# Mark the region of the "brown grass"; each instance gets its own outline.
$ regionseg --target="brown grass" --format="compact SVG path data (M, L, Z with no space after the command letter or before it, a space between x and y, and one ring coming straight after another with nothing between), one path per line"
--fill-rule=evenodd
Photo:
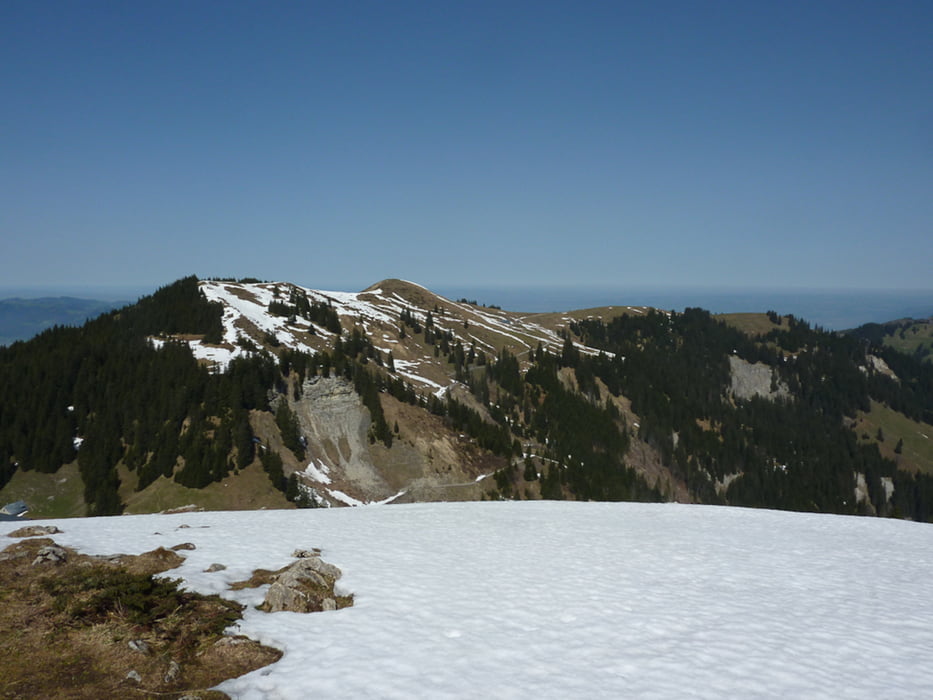
M775 329L783 328L787 329L788 325L779 326L771 321L766 313L730 313L728 314L719 314L714 317L723 321L728 325L750 336L755 337L764 335Z
M916 422L880 403L872 401L870 413L859 412L854 430L860 442L877 444L881 455L896 462L901 469L933 474L933 426L924 423ZM895 449L899 440L903 440L901 454L896 453ZM883 441L877 439L879 427L882 431Z
M14 543L0 554L0 641L0 698L50 698L179 697L185 694L207 699L227 697L222 693L205 690L223 681L277 661L281 653L242 637L225 637L222 631L241 616L241 605L213 596L204 596L179 590L173 582L152 578L151 572L165 570L177 555L165 549L137 557L91 557L66 549L66 562L32 564L40 548L53 543L46 537ZM145 653L131 648L129 642L140 640L149 647ZM167 676L175 663L179 666L176 677ZM128 679L129 671L136 671L141 681Z

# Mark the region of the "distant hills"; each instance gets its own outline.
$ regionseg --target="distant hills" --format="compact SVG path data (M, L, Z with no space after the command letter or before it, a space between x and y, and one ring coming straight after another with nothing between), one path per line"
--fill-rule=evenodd
M494 499L664 500L932 519L933 511L933 364L863 334L830 333L774 312L716 317L696 307L679 313L629 305L527 315L450 299L408 281L387 279L358 293L320 291L282 282L188 277L78 327L55 327L0 351L0 501L26 500L35 516L149 512L186 506L214 509L353 505L362 503Z
M0 345L8 345L18 340L27 340L42 331L57 325L78 325L105 312L124 305L129 302L117 302L61 296L25 299L21 298L0 299Z
M933 317L923 319L903 319L895 320L884 323L872 323L863 325L849 332L853 335L875 345L882 345L913 356L919 359L933 362Z

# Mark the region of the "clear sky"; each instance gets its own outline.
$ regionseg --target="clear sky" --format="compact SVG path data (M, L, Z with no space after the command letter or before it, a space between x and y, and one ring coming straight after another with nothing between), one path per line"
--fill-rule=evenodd
M326 288L358 289L386 277L400 277L431 285L687 285L729 287L933 288L933 2L790 1L514 2L37 2L0 2L0 285L161 285L183 276L252 276Z

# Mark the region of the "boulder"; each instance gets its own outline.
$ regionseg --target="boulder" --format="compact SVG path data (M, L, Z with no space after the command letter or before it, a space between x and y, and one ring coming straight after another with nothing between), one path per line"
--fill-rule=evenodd
M37 555L32 564L34 566L46 563L60 564L65 562L67 557L66 550L56 544L52 544L41 547L38 551Z
M269 612L287 611L298 612L313 612L337 609L336 596L334 592L334 583L341 577L341 572L337 567L322 561L319 557L312 556L300 559L280 572L271 585L260 608Z
M23 527L9 533L7 537L16 538L23 538L41 536L45 536L55 534L62 534L61 530L55 526L50 526L33 525Z

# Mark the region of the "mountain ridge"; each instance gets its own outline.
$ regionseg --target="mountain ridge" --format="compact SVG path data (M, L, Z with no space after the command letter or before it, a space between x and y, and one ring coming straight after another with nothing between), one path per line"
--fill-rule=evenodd
M248 507L489 498L568 498L606 500L676 500L928 518L933 505L932 460L923 450L923 436L904 435L907 452L892 452L881 436L860 433L882 406L915 422L884 425L931 436L933 382L922 364L860 339L822 332L793 317L717 318L697 308L678 313L624 305L559 313L520 313L445 298L416 283L388 278L355 293L315 290L290 283L190 277L77 329L56 329L0 352L4 409L0 415L0 494L11 500L63 499L35 485L77 459L85 504L95 514L199 504L206 507ZM736 392L739 371L751 385Z

